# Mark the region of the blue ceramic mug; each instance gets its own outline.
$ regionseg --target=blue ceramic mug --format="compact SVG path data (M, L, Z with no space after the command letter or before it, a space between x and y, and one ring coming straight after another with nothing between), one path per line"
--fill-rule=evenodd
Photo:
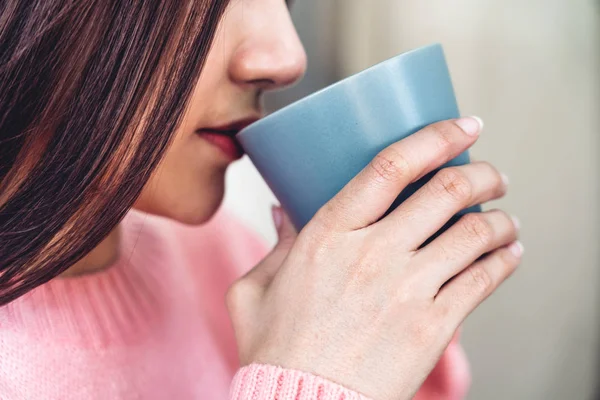
M299 231L326 202L333 197L384 148L434 122L460 117L451 81L442 48L438 43L399 55L306 97L248 126L237 135L239 141ZM391 208L398 205L431 178L435 171L404 190ZM466 152L445 165L460 165L470 162ZM460 212L444 229L466 212L479 211L479 206Z

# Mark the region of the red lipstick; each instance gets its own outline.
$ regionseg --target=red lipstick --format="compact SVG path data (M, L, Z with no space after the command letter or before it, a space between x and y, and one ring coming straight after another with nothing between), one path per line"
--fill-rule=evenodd
M245 154L235 136L244 128L259 119L254 117L240 120L221 126L201 128L196 131L201 137L216 147L220 149L225 156L232 161L240 159Z

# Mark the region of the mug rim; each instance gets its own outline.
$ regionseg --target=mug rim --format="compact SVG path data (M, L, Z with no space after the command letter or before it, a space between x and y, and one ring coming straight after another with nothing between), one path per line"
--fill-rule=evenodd
M373 72L373 70L379 69L385 67L387 64L395 62L411 55L435 48L443 51L442 45L438 42L419 47L405 52L373 65L323 88L287 105L276 111L267 115L241 130L236 136L238 140L254 128L263 124L287 112L300 106L316 97L333 90L365 75Z

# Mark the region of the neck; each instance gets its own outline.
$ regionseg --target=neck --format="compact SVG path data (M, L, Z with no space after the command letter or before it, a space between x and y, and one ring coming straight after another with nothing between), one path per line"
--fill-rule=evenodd
M120 228L118 225L100 244L75 264L61 274L61 277L71 277L90 274L100 272L112 266L118 260L120 249Z

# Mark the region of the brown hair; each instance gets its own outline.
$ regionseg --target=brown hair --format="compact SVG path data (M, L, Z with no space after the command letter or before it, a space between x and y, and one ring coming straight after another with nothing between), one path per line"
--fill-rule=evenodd
M141 1L100 0L5 0L0 3L0 304L5 304L63 272L101 242L119 222L134 202L165 151L185 109L187 101L204 63L219 20L227 4L228 0L157 0Z

